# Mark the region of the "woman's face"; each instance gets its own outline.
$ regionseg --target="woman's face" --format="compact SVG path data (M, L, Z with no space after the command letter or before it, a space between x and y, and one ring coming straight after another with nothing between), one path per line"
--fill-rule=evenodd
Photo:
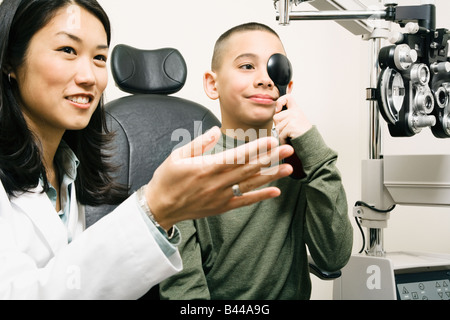
M86 127L101 98L102 93L106 87L108 75L106 65L108 53L107 36L101 21L84 9L76 5L72 5L58 10L55 16L39 31L31 38L24 62L12 75L17 81L20 93L21 107L28 124L33 131L40 135L46 135L63 134L65 130L78 130Z

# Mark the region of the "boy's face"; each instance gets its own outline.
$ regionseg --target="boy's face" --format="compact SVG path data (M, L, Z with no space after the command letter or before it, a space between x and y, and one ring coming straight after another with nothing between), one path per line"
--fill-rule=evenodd
M234 34L226 42L219 69L205 75L205 89L209 97L213 99L219 99L222 113L222 126L226 128L241 129L246 130L250 128L264 128L271 129L276 102L279 97L278 89L274 85L267 72L267 63L270 56L276 53L286 54L278 37L266 31L247 31Z

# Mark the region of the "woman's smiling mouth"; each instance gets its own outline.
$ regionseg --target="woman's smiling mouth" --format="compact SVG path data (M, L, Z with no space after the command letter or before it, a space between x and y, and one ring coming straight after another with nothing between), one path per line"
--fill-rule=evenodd
M77 106L83 108L87 108L90 106L90 102L94 99L90 96L82 95L77 95L73 96L69 96L65 98Z

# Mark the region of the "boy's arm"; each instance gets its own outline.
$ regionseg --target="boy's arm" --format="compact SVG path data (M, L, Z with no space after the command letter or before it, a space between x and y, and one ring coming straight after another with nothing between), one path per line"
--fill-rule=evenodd
M197 240L197 231L193 220L186 220L177 224L182 238L178 248L182 258L183 264L183 270L171 277L165 280L159 284L160 292L160 298L164 300L166 299L173 300L210 300L210 295L202 265L202 255L200 245Z
M303 135L292 141L293 146L303 165L306 176L303 180L305 182L302 202L305 203L305 240L312 258L319 268L328 271L337 271L347 263L351 253L353 241L353 232L348 213L348 207L346 195L342 182L340 173L336 166L337 154L326 145L317 128L314 127Z

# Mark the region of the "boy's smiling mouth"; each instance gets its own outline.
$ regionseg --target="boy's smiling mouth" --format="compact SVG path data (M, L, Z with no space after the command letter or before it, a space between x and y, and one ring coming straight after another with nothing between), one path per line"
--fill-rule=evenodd
M276 99L269 95L265 94L257 94L250 96L249 99L260 104L272 105Z

